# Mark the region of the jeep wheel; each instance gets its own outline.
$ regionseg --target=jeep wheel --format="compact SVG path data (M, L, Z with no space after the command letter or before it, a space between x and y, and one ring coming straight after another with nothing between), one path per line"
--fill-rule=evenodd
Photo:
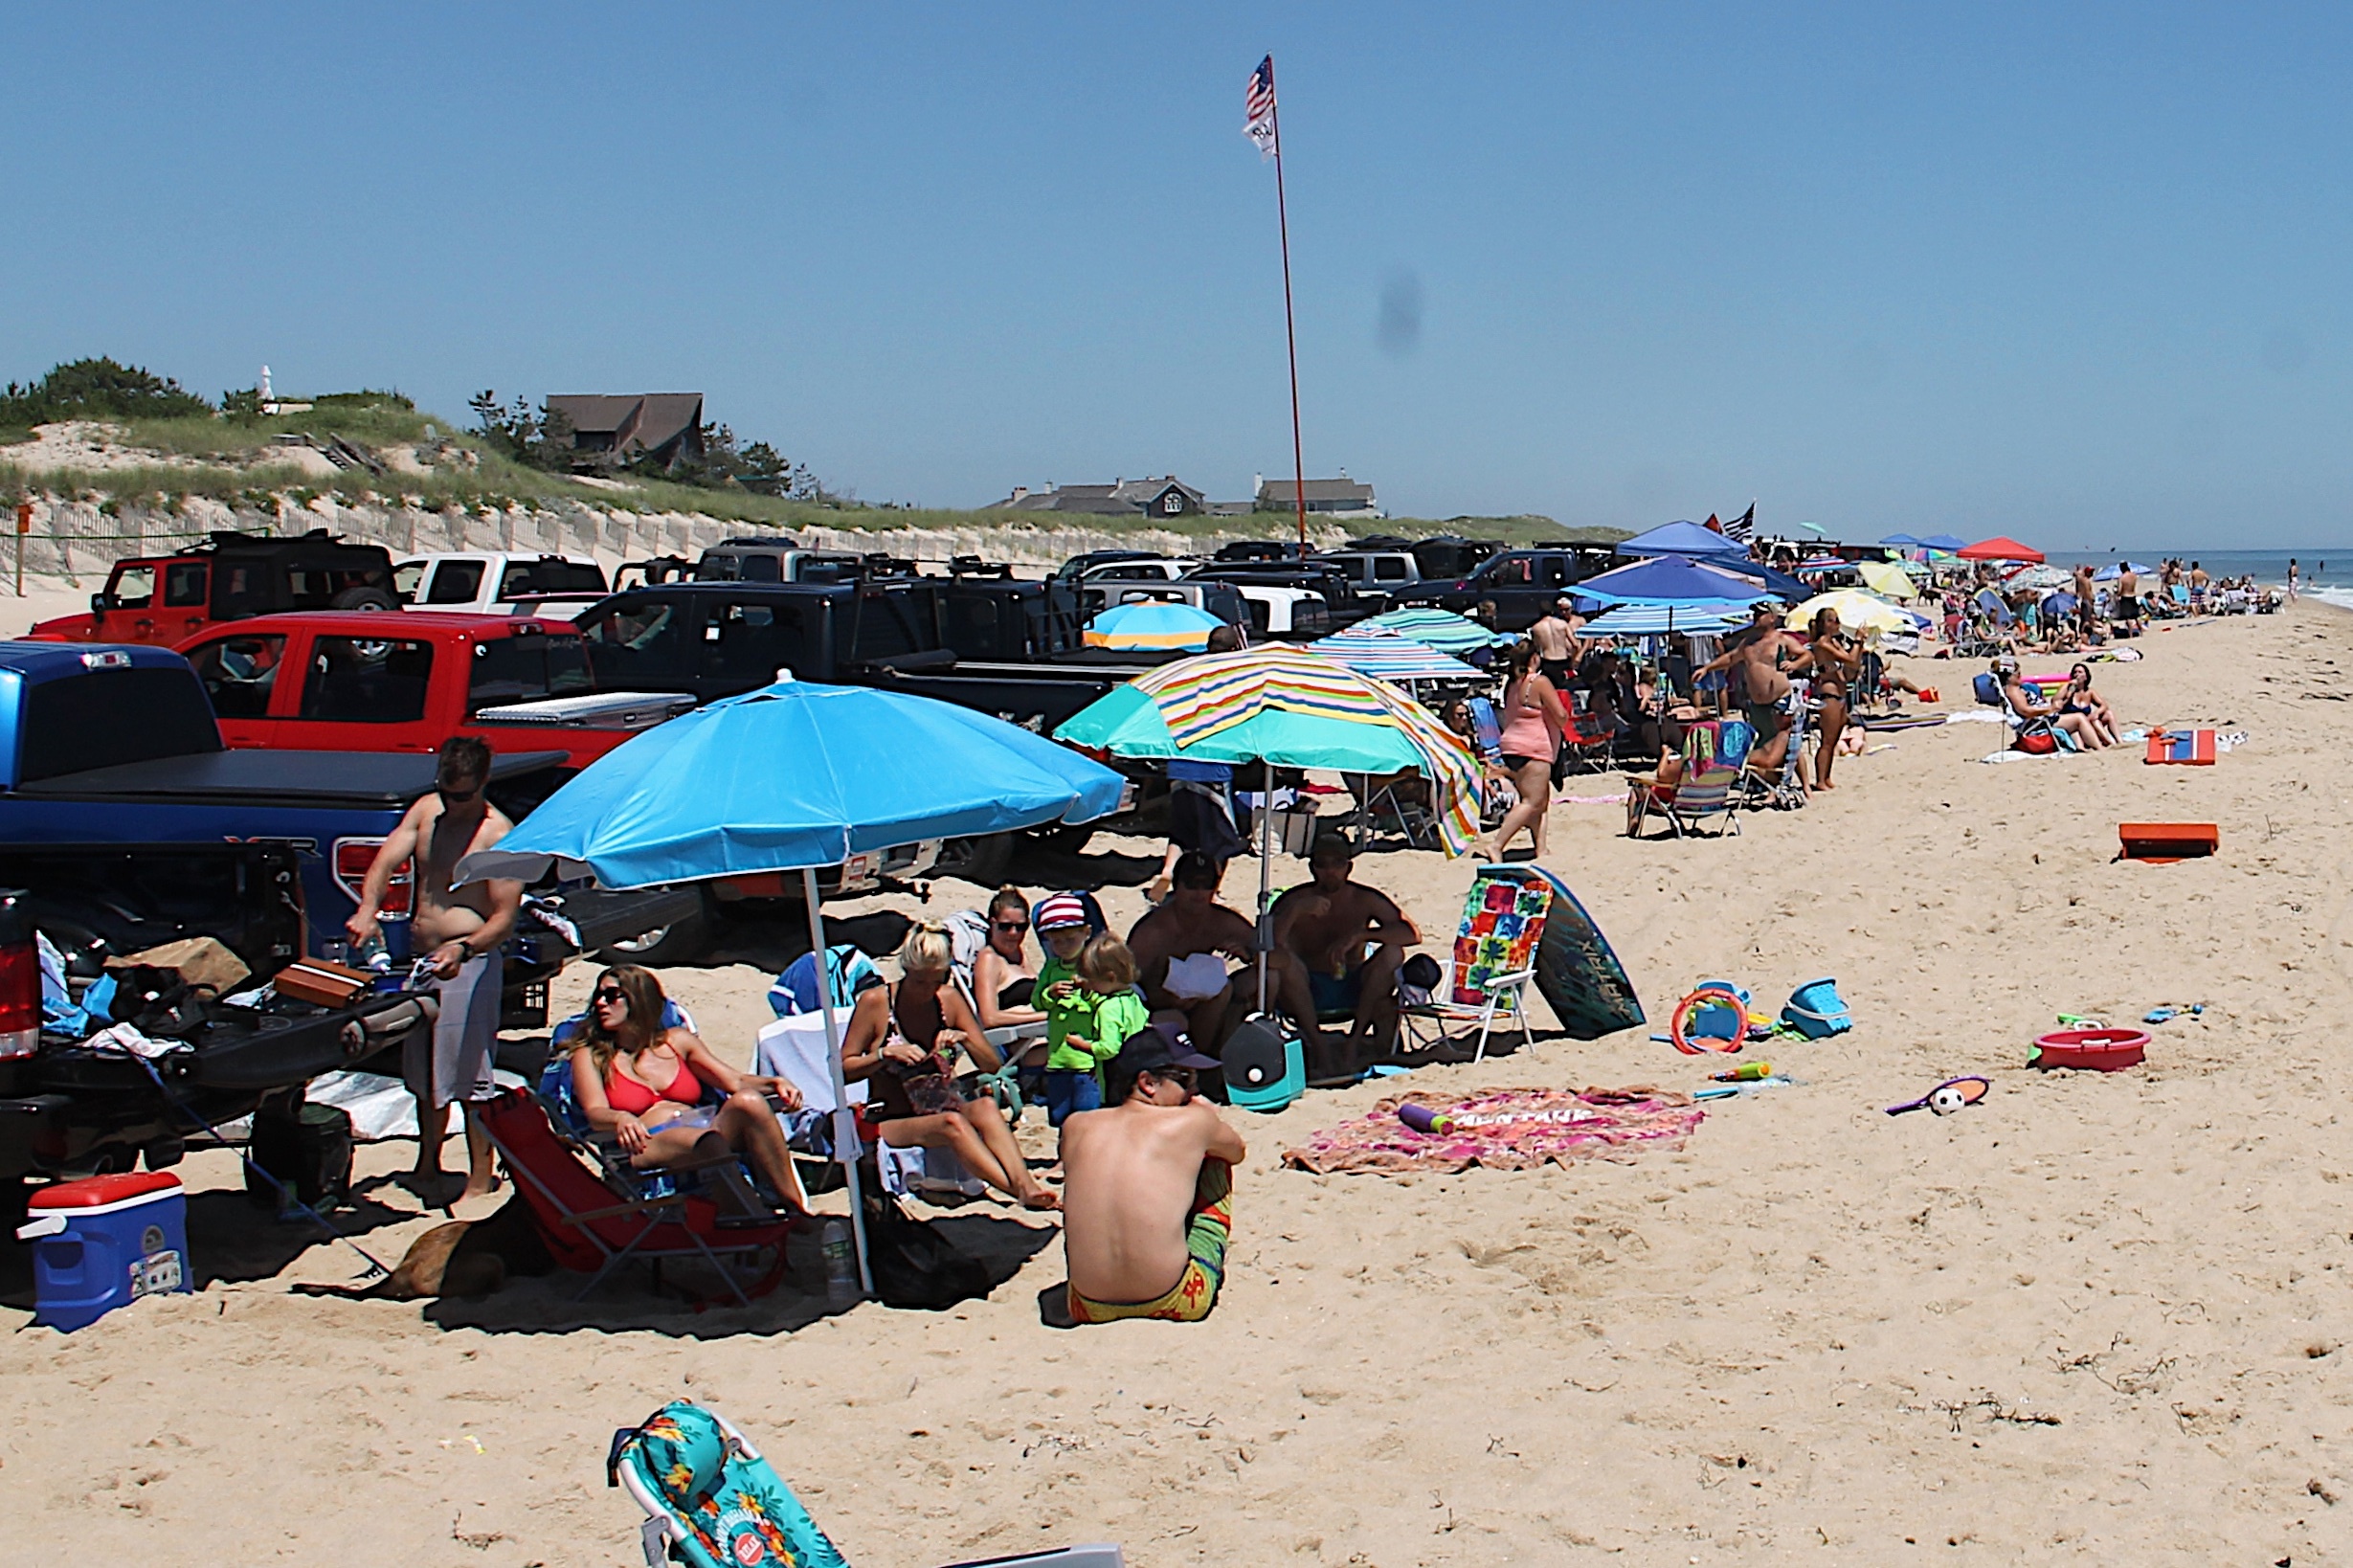
M958 877L985 889L993 889L1000 884L1011 859L1017 835L1009 832L972 838L948 840L943 843L932 870L932 875Z
M330 602L332 608L342 610L394 611L399 608L397 600L388 592L382 589L363 586L347 589L333 597Z
M709 953L715 939L716 917L706 897L702 910L631 938L609 942L595 953L596 960L608 964L626 963L652 968L697 963Z

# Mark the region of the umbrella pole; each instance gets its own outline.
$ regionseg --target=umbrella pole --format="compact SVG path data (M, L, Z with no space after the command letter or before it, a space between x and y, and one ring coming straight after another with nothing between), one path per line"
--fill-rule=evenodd
M828 1049L829 1069L835 1097L834 1138L836 1155L845 1167L855 1247L862 1288L866 1297L873 1295L858 1168L859 1147L855 1117L848 1104L839 1023L835 1012L832 979L815 868L803 868L802 876L812 951Z
M1267 1008L1268 958L1273 944L1269 914L1271 885L1271 831L1273 771L1271 761L1264 763L1264 791L1260 815L1260 882L1257 927L1254 942L1257 952L1257 1007L1263 1015Z

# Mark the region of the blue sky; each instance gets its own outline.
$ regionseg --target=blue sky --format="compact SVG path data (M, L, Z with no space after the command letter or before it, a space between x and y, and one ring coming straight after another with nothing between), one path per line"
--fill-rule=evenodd
M270 363L282 392L392 385L455 416L473 392L703 390L710 412L868 500L978 505L1013 486L1171 471L1225 498L1290 459L1272 173L1240 134L1246 73L1271 48L1281 75L1308 469L1371 479L1394 513L1532 512L1632 527L1758 502L1762 523L1817 522L1835 535L2008 532L2050 548L2327 546L2353 539L2353 328L2344 300L2353 12L2342 8L2098 7L636 6L18 7L0 27L0 131L11 150L0 275L0 380L85 353L114 353L216 395Z

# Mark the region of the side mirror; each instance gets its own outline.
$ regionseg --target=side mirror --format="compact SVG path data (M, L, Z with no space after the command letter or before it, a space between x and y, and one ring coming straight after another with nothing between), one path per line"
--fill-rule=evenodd
M102 615L108 612L112 607L109 594L103 590L93 593L90 597L90 606L94 614Z

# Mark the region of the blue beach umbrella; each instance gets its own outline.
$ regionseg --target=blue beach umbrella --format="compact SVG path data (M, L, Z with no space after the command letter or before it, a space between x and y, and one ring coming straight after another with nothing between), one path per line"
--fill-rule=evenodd
M1717 566L1670 554L1614 569L1572 586L1568 591L1574 598L1601 604L1717 602L1771 597L1760 579Z
M840 864L854 854L939 839L973 837L1057 821L1083 822L1117 810L1125 781L1109 768L1007 722L908 693L783 681L760 690L711 704L629 740L563 785L499 845L464 858L455 880L536 879L553 865L588 868L607 887L622 888L765 872L800 871L813 953L827 952L815 868ZM871 1291L855 1163L860 1144L847 1104L836 1014L824 1010L836 1108L835 1148L848 1169L863 1281Z
M1339 661L1360 674L1395 684L1411 684L1421 682L1476 683L1486 681L1485 673L1426 644L1385 628L1363 623L1307 644L1307 651Z
M1498 633L1471 618L1434 607L1407 606L1358 621L1353 631L1379 630L1390 631L1447 654L1458 656L1480 648L1508 645L1516 639L1512 636Z
M1669 634L1710 635L1747 623L1752 617L1749 604L1737 601L1694 601L1679 603L1627 603L1614 606L1580 628L1580 637L1601 638Z

